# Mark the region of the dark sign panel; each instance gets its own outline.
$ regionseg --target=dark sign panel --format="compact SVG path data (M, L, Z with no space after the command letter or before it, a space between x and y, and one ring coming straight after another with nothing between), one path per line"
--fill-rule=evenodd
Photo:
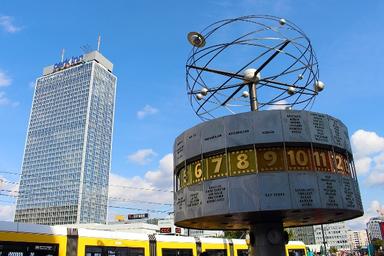
M160 233L171 233L171 227L163 227L161 228L160 229Z
M128 219L139 219L148 218L148 213L143 213L139 214L128 214Z

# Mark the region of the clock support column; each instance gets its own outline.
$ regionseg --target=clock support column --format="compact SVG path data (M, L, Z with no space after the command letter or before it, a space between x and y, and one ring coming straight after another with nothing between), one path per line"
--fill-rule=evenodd
M281 222L275 223L262 223L256 224L251 226L249 234L249 238L250 256L265 256L285 256L285 243L283 226Z

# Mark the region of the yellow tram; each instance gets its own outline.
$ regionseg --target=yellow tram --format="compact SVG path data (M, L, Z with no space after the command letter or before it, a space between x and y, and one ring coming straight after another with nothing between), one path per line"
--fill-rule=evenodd
M248 256L248 247L245 240L241 239L209 238L200 238L184 236L160 235L151 235L140 233L132 233L116 231L104 231L81 228L69 228L57 226L50 226L8 222L0 222L0 256L197 256L204 251L206 256ZM306 251L305 244L301 242L290 242L286 247L286 255L302 256L306 255Z

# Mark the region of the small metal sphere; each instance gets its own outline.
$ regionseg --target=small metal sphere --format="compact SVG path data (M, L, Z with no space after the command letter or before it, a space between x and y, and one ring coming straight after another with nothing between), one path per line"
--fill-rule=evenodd
M258 83L260 79L261 76L259 71L255 77L255 72L258 70L251 68L244 71L244 81L247 82L251 82Z
M325 87L325 84L321 81L319 80L315 82L315 86L314 87L316 88L314 88L316 92L318 92L322 91Z
M248 98L249 96L249 92L247 91L243 91L242 96L244 98Z
M288 86L287 92L290 96L291 95L295 94L296 90L295 87L290 86L289 88Z
M207 88L203 87L200 92L203 96L206 96L209 90Z
M303 76L305 75L301 74L299 76L298 74L298 79L301 80L305 77Z
M279 20L280 25L282 25L282 26L286 24L286 20L282 18L282 19Z
M197 100L201 100L205 97L200 93L196 94L196 96Z

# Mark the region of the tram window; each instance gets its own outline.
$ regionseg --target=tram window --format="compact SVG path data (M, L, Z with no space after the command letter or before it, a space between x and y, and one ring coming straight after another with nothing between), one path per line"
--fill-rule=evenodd
M192 249L162 249L162 256L192 256Z
M144 256L144 248L128 248L128 252L127 256Z
M206 256L227 256L227 253L225 249L212 249L204 251L206 252Z
M102 256L102 249L101 247L91 246L86 246L86 251L85 255L88 256Z
M85 251L86 256L144 256L144 248L138 248L118 247L111 247L91 246L86 246Z
M248 256L248 250L242 249L238 249L237 252L237 256Z
M59 248L58 244L46 244L34 243L14 242L10 242L0 241L0 256L54 256L58 256L58 248Z
M291 256L305 256L305 250L303 249L288 249L288 255Z

